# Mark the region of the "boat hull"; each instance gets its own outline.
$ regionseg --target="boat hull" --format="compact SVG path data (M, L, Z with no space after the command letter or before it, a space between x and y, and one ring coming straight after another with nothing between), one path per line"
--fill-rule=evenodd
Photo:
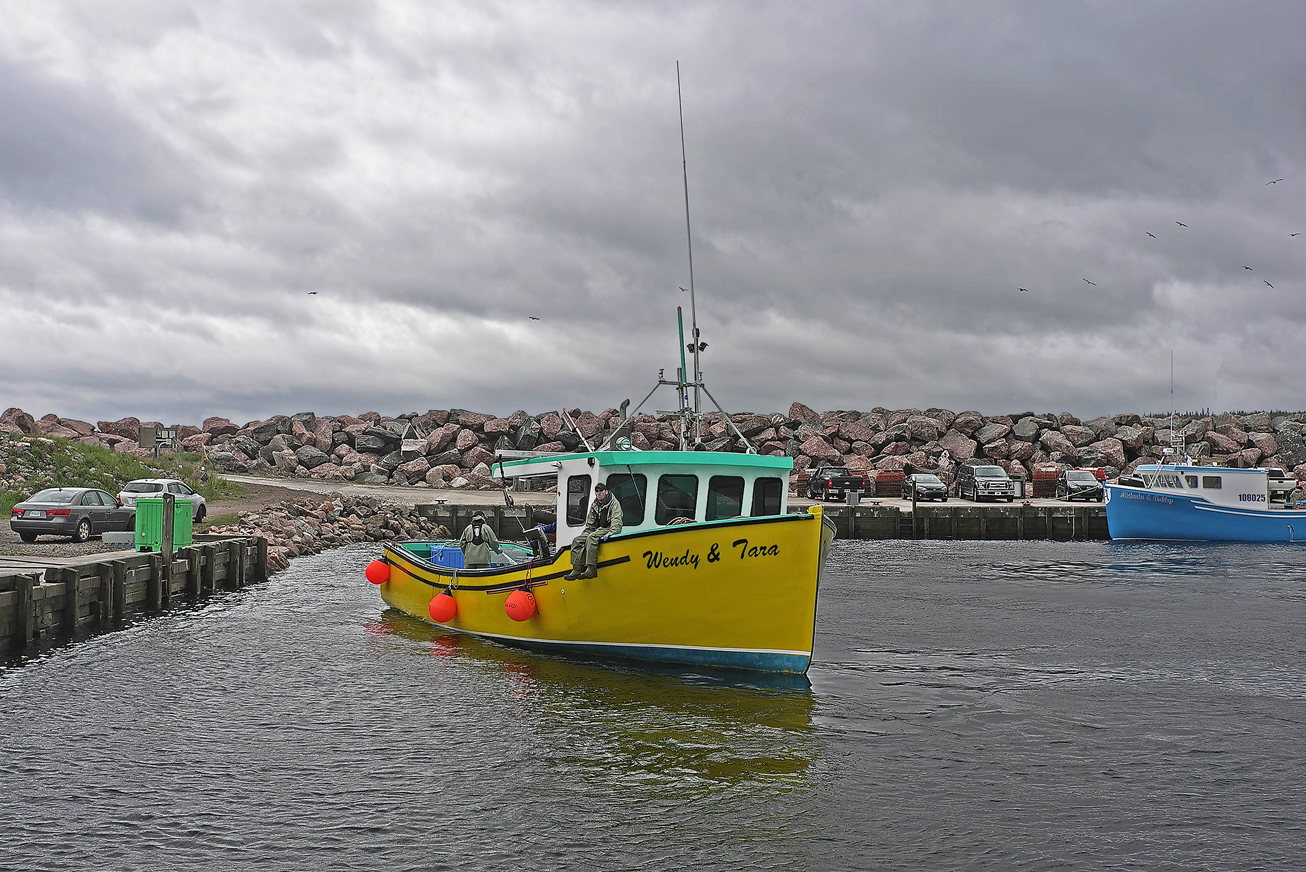
M569 549L564 548L552 560L488 570L456 571L432 564L395 543L386 544L384 554L390 576L379 588L386 604L433 624L428 608L432 597L448 590L458 607L454 617L440 626L523 647L691 665L803 674L811 662L819 576L833 531L817 507L805 515L787 515L678 526L614 538L600 548L598 578L567 580L562 577L571 569ZM504 602L511 592L528 588L536 598L537 614L523 622L507 616Z
M1306 509L1247 509L1213 505L1207 501L1178 492L1165 493L1109 483L1106 487L1105 505L1110 539L1301 543L1306 540Z

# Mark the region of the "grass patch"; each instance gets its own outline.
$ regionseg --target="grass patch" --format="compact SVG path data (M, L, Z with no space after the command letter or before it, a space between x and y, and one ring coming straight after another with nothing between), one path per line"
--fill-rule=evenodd
M175 478L184 481L208 500L218 501L244 496L247 492L243 486L225 479L212 470L201 470L203 456L196 453L166 454L158 458L142 458L105 448L57 438L46 438L20 442L16 441L0 442L0 459L5 461L10 475L21 470L25 481L0 494L0 503L6 514L13 505L43 487L96 487L116 495L129 480L153 478Z

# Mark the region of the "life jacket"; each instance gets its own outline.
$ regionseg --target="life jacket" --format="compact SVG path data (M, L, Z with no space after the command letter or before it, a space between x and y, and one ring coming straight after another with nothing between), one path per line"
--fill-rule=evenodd
M595 512L595 524L596 528L608 527L611 526L613 508L618 502L610 494L606 502L599 502L597 500L594 504Z

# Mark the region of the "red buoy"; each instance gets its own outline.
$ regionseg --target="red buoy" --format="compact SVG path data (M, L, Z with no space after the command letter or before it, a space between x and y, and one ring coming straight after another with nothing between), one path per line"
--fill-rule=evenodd
M438 623L445 623L452 619L457 613L457 607L454 598L446 591L433 597L428 606L428 611L432 620Z
M536 613L536 600L531 592L524 590L518 590L508 595L505 604L505 612L512 619L516 621L526 621Z
M365 571L365 576L370 583L377 585L384 583L389 579L390 573L390 567L388 563L383 560L373 560L367 567Z

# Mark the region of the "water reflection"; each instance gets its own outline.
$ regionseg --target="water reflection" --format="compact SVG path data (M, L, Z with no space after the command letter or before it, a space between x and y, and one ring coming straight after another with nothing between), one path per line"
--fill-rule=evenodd
M548 750L544 761L559 774L603 784L607 791L623 785L638 791L657 784L686 795L753 790L762 785L791 790L805 786L818 749L812 725L813 700L809 682L802 676L770 676L736 672L692 670L541 654L510 648L467 635L444 631L394 610L386 610L371 632L395 638L399 651L433 658L438 674L456 683L491 680L501 701L520 701L511 718Z

